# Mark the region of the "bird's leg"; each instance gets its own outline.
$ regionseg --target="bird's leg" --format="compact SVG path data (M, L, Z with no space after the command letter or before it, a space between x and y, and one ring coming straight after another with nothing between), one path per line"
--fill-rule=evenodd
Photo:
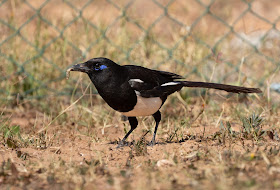
M155 139L157 131L158 126L160 121L161 121L161 115L160 111L157 111L157 112L153 114L153 116L155 120L156 124L154 132L153 137L149 145L153 146L154 144L155 146Z
M121 141L117 147L118 148L119 148L125 145L125 141L131 133L137 126L138 125L138 121L137 121L136 117L128 117L128 118L131 128L129 131Z

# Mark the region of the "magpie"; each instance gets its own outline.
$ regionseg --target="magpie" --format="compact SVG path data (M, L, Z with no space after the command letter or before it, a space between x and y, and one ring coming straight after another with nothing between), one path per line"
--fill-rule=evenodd
M261 93L262 91L258 88L249 88L223 84L203 82L185 81L177 80L184 78L181 76L170 72L154 70L139 66L133 65L125 65L121 66L109 59L101 57L91 59L83 63L72 65L67 71L67 78L69 78L70 71L77 71L86 73L96 88L99 94L110 107L128 117L131 128L121 141L120 140L119 146L123 146L127 138L138 125L137 116L148 116L152 115L156 123L152 139L150 145L154 146L158 126L161 120L161 112L159 111L169 95L182 89L182 87L195 87L216 89L234 93Z

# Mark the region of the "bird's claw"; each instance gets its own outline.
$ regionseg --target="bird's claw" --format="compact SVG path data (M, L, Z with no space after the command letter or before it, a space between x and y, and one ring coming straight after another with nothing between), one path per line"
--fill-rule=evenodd
M153 140L147 144L149 145L147 146L151 146L152 147L156 144L154 140Z
M115 148L118 148L116 149L121 148L128 145L129 144L125 141L120 141L117 147Z

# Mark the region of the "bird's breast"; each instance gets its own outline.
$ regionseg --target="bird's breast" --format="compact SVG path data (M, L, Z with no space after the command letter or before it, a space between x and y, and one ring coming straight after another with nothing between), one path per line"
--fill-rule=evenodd
M157 111L158 111L162 104L162 100L158 97L145 98L138 95L137 96L137 102L133 109L131 111L125 112L121 112L126 116L130 117L141 116L148 116L153 114Z

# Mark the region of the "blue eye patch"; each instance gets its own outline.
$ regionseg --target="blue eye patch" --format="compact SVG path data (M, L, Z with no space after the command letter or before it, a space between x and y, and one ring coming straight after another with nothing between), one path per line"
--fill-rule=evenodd
M99 67L95 67L95 71L97 71L102 70L107 68L107 66L106 65L102 65Z

